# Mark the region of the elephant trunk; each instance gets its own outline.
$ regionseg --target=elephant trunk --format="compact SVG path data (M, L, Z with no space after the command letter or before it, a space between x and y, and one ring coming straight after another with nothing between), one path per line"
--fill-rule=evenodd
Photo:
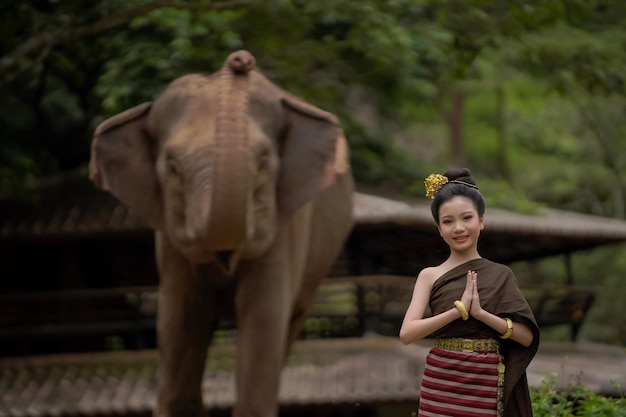
M208 232L210 249L218 254L235 252L235 256L229 256L229 270L233 268L238 258L237 252L242 246L247 234L247 222L252 183L251 154L248 143L247 109L248 105L249 82L247 74L254 66L254 58L248 52L238 51L228 57L221 71L218 90L218 108L216 117L214 159L214 178L213 196L210 211Z

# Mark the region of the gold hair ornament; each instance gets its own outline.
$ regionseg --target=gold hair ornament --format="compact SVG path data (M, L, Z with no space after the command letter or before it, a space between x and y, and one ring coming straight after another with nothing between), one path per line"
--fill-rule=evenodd
M455 183L460 184L473 188L477 190L479 190L478 186L475 185L470 183L458 180L451 180L450 183Z
M442 186L449 182L446 176L439 174L430 174L424 181L425 186L426 190L426 196L430 199L434 199L435 194L437 193Z

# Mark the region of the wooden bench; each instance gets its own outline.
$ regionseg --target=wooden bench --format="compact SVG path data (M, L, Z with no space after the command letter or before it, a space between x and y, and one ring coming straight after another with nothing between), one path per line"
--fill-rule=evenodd
M332 329L316 336L323 337L357 337L367 333L375 333L386 336L397 337L407 307L412 296L414 280L406 277L381 275L337 277L327 279L319 289L317 302L313 307L309 318L302 333L309 338L307 324L315 320L319 320L323 323L330 320L334 325Z
M364 276L360 277L346 277L329 279L325 285L335 285L335 290L325 294L324 285L320 290L318 301L312 312L312 316L318 315L323 318L323 312L319 310L319 306L325 306L325 313L332 311L332 305L339 300L343 302L343 312L339 311L334 316L351 311L351 317L356 318L360 335L369 331L388 336L397 336L407 307L412 295L414 280L406 277L388 276ZM538 322L540 328L569 325L571 341L577 340L581 326L595 298L596 288L565 285L536 285L534 286L523 286L521 289L528 301ZM351 298L345 296L338 298L342 291L349 291L353 294ZM349 325L354 326L353 322L346 322L348 336L353 329ZM330 334L341 335L336 325Z
M29 354L44 352L62 352L108 350L154 348L156 341L155 333L158 287L154 286L0 294L0 355ZM380 303L381 300L401 299L401 288L397 285L378 285L384 283L368 277L343 280L327 279L319 289L316 302L304 326L301 338L359 337L368 331L391 335L397 326L397 319L406 307L401 301ZM232 338L235 323L230 320L223 320L213 338L216 343L227 342ZM391 305L397 306L395 310L389 311ZM408 281L399 279L398 283Z
M156 287L133 287L123 288L72 290L25 293L10 293L0 294L0 354L8 355L90 350L112 350L128 348L139 349L153 347L156 310Z

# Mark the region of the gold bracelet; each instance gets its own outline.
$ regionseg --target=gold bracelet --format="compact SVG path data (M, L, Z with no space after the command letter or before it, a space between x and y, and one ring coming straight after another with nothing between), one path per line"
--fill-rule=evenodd
M507 339L512 335L513 331L513 323L511 319L509 318L505 318L507 325L507 330L504 334L500 335L500 338L503 339Z
M465 306L461 301L458 300L454 302L454 306L458 309L461 314L461 317L464 321L468 319L469 318L469 314Z

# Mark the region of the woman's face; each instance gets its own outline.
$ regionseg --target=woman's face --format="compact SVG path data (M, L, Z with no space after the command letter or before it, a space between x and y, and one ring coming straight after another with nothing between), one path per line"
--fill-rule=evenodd
M484 218L479 216L475 206L472 200L466 197L457 196L442 204L439 209L439 222L438 227L441 236L451 249L460 252L476 248L480 232L484 227Z

